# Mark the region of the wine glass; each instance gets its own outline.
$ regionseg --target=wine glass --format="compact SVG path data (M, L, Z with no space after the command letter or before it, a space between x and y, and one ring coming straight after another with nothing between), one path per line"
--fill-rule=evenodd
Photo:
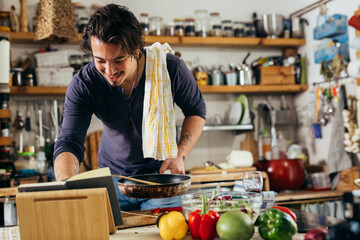
M248 192L255 192L260 193L263 187L263 178L261 172L262 171L245 171L243 175L243 186L245 191Z

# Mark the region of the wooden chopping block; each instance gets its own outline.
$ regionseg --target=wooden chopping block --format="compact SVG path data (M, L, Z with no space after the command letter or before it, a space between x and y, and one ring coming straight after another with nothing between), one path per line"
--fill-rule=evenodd
M240 143L240 149L242 150L251 152L253 156L254 162L255 163L257 162L259 157L258 152L258 146L257 142L253 137L253 133L251 132L247 132L246 135L245 139Z

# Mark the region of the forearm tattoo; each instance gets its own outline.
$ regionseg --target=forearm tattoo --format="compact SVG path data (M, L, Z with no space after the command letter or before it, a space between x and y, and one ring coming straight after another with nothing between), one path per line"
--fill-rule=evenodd
M181 136L179 143L179 146L183 146L185 147L189 142L190 144L192 136L191 133L187 132L184 132Z
M56 179L60 179L61 175L60 176L60 171L59 167L56 167L55 170L55 177ZM54 162L59 161L63 158L63 154L60 154L55 158Z
M77 158L75 157L73 158L74 166L74 173L75 175L79 173L79 162Z

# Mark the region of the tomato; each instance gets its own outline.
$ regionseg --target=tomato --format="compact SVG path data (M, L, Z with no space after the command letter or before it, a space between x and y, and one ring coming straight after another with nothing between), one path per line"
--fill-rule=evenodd
M295 223L297 218L294 212L288 208L280 206L274 206L271 208L275 208L290 215L290 216L294 219Z
M217 233L222 240L248 240L253 236L254 232L254 226L252 222L250 217L245 213L240 211L230 211L221 215L217 223L216 228Z

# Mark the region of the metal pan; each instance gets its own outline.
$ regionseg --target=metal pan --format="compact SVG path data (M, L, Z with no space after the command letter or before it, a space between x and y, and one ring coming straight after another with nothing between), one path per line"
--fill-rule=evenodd
M148 174L144 175L140 175L130 176L133 178L150 181L154 182L161 183L161 185L149 185L125 179L120 179L116 182L121 193L126 196L133 198L151 199L160 198L165 198L172 197L185 194L190 187L191 183L191 180L189 176L173 174Z

